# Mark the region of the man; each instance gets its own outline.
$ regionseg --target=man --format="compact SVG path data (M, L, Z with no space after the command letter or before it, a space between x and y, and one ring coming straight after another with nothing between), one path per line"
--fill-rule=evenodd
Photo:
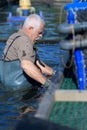
M44 27L45 24L44 21L39 15L35 14L32 14L28 16L24 22L24 23L22 27L18 32L11 35L6 44L6 46L4 50L3 58L2 58L3 60L1 64L2 68L0 71L1 75L1 81L6 89L14 91L19 90L26 90L26 89L31 87L33 84L38 83L42 84L47 87L49 86L50 82L43 74L51 75L54 73L53 69L45 64L45 63L39 61L41 60L37 59L36 50L34 45L37 39L42 37L42 34Z

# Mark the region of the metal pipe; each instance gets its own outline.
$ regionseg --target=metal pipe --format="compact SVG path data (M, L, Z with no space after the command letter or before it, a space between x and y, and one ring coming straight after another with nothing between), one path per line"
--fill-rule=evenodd
M87 47L87 39L85 39L81 41L76 41L74 42L73 40L69 40L68 41L66 40L62 40L60 43L59 41L60 48L64 49L65 50L70 50L74 48L74 47L77 48L82 48Z
M72 26L76 33L78 32L87 31L87 22L83 22L81 23L70 24L66 23L60 24L57 29L58 29L58 32L62 34L71 34L72 32Z

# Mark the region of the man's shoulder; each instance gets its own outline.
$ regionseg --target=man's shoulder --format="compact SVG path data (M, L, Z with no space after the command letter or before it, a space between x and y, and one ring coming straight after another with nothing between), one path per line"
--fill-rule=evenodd
M32 45L32 43L28 36L21 30L19 30L19 31L12 34L9 38L6 43L9 44L13 42L14 40L15 46L17 44L21 45L19 44L23 43Z
M24 35L23 31L19 31L14 33L9 37L8 42L9 40L13 41L15 39L16 42L16 39L20 41L21 40L25 41L24 40L28 38L26 37L28 36Z

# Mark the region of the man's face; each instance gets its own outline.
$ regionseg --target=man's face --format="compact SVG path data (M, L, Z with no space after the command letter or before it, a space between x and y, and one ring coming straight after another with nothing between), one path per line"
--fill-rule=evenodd
M31 38L34 43L36 41L40 38L42 38L43 34L42 34L44 29L44 25L42 23L40 27L41 28L35 29L33 27L33 29L32 33Z

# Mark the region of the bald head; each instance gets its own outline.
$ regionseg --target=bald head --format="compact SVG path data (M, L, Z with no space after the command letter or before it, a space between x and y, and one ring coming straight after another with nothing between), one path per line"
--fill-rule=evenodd
M44 26L45 22L44 21L39 15L35 14L32 14L28 16L24 22L23 27L24 28L28 28L32 26L34 29L38 29L41 25L42 23Z

